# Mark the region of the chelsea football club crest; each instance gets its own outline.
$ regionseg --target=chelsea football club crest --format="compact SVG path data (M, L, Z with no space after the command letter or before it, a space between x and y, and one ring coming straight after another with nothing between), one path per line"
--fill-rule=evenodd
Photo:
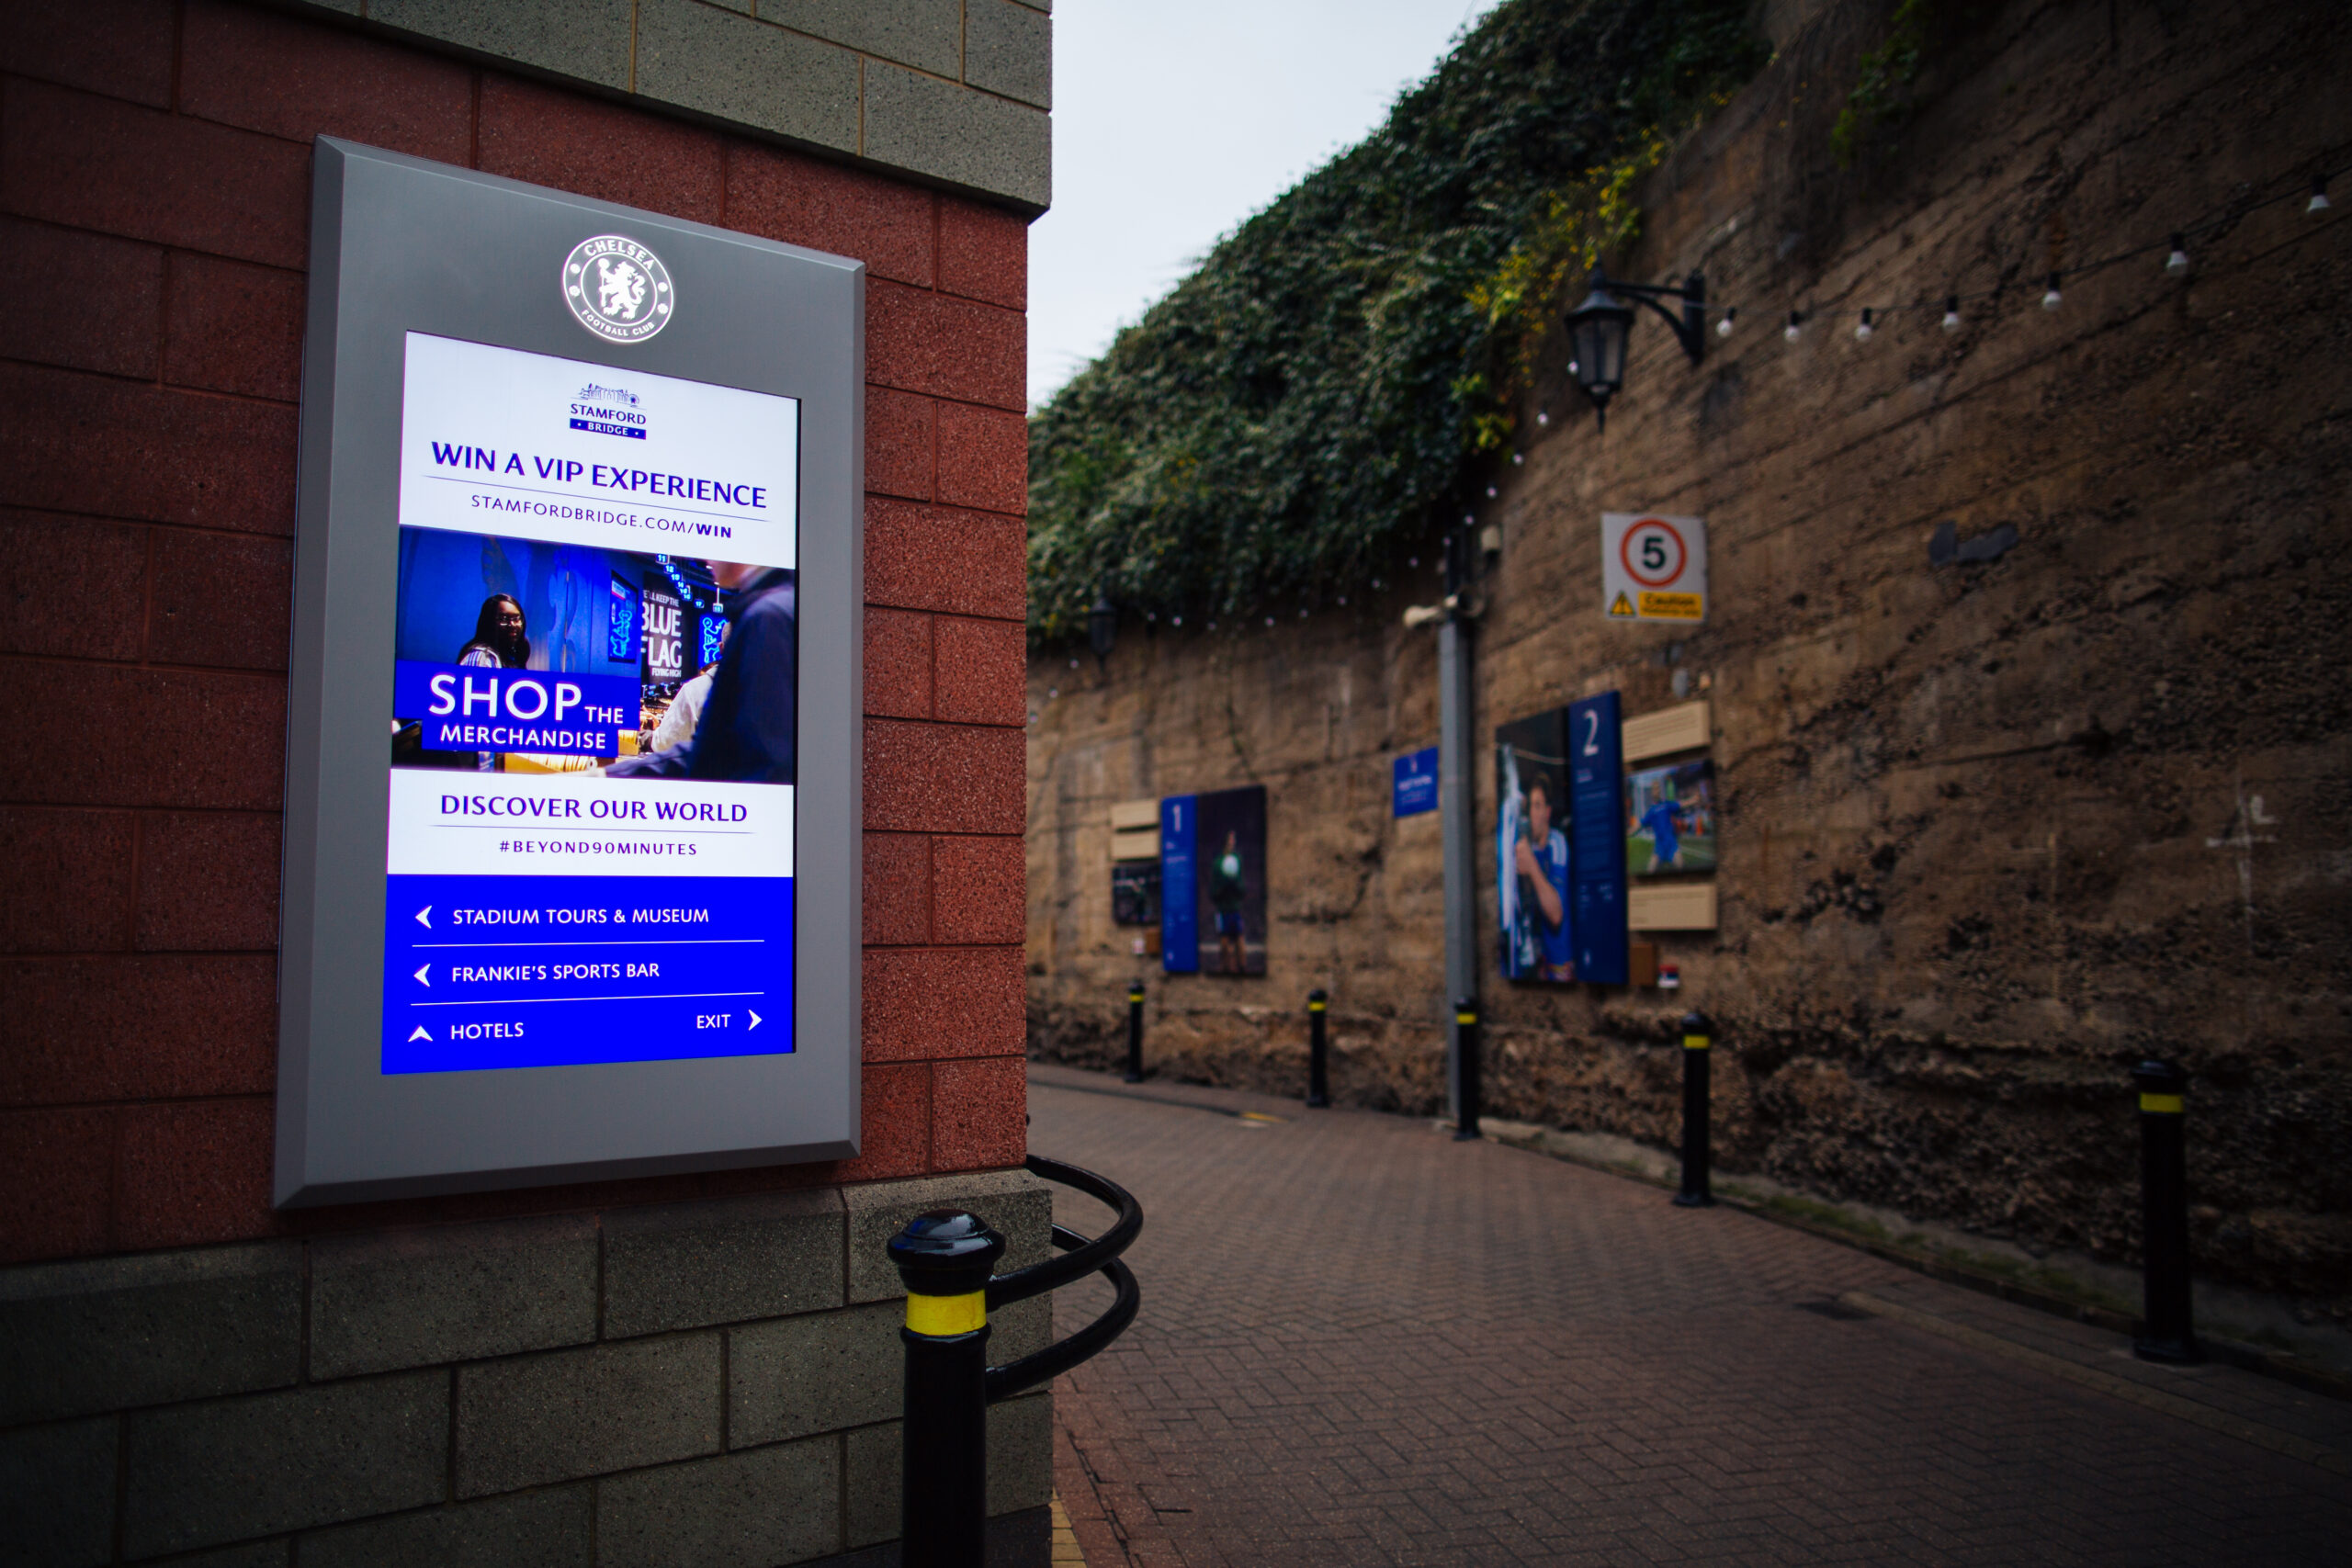
M584 240L571 250L563 265L562 287L566 304L582 325L599 337L616 344L640 343L658 333L668 321L675 301L668 268L650 248L620 235L604 235Z

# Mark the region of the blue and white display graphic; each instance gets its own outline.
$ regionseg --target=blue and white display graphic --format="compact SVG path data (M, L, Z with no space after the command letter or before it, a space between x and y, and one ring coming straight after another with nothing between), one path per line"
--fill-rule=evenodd
M430 1073L786 1053L793 1049L795 790L797 774L797 405L793 400L411 333L406 343L383 981L382 1072ZM695 607L681 624L680 583Z

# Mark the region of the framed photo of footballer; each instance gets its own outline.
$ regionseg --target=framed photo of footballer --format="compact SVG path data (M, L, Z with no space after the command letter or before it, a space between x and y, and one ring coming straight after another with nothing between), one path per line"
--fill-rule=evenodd
M1702 759L1633 772L1627 777L1625 835L1629 873L1634 876L1652 876L1684 872L1713 872L1716 867L1716 819L1712 761Z
M1498 727L1496 733L1498 820L1495 845L1502 976L1510 980L1566 984L1577 980L1571 839L1566 781L1567 709L1556 709Z
M1266 970L1266 791L1261 784L1189 796L1193 804L1190 840L1196 931L1196 973L1241 976L1264 974ZM1164 898L1176 896L1163 886Z

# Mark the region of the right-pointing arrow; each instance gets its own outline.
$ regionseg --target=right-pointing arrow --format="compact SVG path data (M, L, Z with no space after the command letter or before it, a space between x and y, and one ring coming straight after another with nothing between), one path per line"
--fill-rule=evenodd
M752 1029L756 1029L763 1021L760 1015L755 1010L747 1010L750 1013Z

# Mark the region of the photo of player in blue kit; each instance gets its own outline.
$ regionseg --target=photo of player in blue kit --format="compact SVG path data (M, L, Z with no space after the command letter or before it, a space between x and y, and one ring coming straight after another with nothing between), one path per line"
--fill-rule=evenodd
M1627 777L1627 862L1630 874L1638 876L1716 869L1716 848L1712 762L1702 760L1631 773Z
M1565 709L1498 728L1498 816L1494 846L1503 976L1515 981L1575 982L1575 920L1571 886L1572 849L1564 824Z

